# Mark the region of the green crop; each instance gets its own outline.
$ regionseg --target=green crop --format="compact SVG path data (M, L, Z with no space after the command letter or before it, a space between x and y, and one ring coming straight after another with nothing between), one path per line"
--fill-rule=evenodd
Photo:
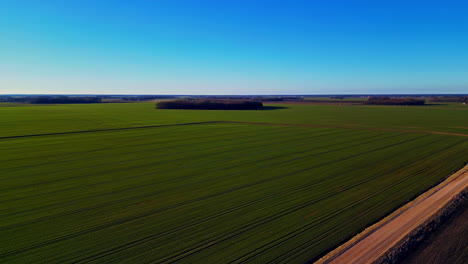
M467 111L452 109L381 107L292 106L270 110L240 111L153 110L153 104L114 104L1 107L0 172L0 263L136 263L221 263L240 262L263 263L303 263L315 259L444 179L468 161L468 137L397 131L367 130L373 128L419 127L407 129L462 133ZM239 121L320 125L332 123L331 119L350 128L283 126L218 122L184 125L173 124L219 121ZM79 132L74 133L17 137L13 136L45 134L60 132Z

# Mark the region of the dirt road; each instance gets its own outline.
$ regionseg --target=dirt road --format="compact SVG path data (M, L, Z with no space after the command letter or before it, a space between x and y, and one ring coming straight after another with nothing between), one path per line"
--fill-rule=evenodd
M468 187L468 164L466 166L451 176L445 181L398 210L388 217L381 221L321 259L315 264L351 264L372 263L377 260L385 253L396 245L406 237L412 231L428 220L450 201L453 197L460 193Z
M439 264L443 263L458 264L466 264L468 257L468 202L465 202L465 207L461 208L446 222L427 240L406 258L400 264Z

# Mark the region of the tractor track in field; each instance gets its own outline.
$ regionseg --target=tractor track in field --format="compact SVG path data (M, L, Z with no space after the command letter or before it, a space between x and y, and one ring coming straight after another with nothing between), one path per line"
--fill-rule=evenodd
M325 180L322 179L310 182L305 185L291 188L280 194L276 194L256 200L228 209L224 211L218 212L207 218L189 225L179 227L159 233L150 235L115 248L97 254L77 261L72 263L81 263L87 261L92 261L136 246L142 244L146 243L156 238L160 238L163 236L169 235L200 224L215 218L249 206L270 199L268 198L291 195L293 193L317 184ZM239 233L231 233L222 239L223 241L252 229L258 226L272 221L281 217L281 212L280 215L276 214L248 224L242 228L238 229ZM325 196L318 197L305 203L298 205L293 208L290 208L283 211L286 214L292 213L300 210L301 209L336 195L341 192L341 190ZM375 179L385 174L391 173L392 170L397 170L392 168L391 170L373 177L372 179L367 179L364 181ZM363 181L359 181L346 188L346 190L360 185ZM180 254L173 254L179 258L183 258L183 254L193 250L188 250ZM199 247L192 247L200 250L205 247L207 243L203 242ZM156 262L165 262L160 260L159 260ZM221 239L219 238L215 240Z
M409 238L413 232L421 229L449 204L461 193L467 190L468 186L468 165L465 165L463 168L451 175L448 179L421 195L417 198L404 206L330 253L315 264L368 263L378 263L385 260L384 256L392 253L392 251L398 251L399 246L403 245L405 240Z
M93 227L62 236L47 240L40 243L0 254L0 259L16 255L38 248L51 245L66 240L87 234L123 224L155 214L164 212L181 206L188 205L193 203L227 194L253 186L264 183L276 180L299 173L307 171L324 166L353 158L377 151L400 145L409 142L422 138L423 136L391 144L358 153L342 158L325 162L306 168L289 173L270 178L264 179L251 183L235 187L230 189L204 196L199 197L192 200L186 201L163 208L146 212L135 216L132 216L117 220L101 225Z
M244 262L249 260L262 253L267 251L284 242L303 233L308 230L315 227L323 222L317 223L313 222L303 226L263 246L262 248L240 257L230 263ZM416 172L410 177L401 179L382 189L377 190L374 192L362 197L350 204L346 205L343 209L352 207L380 194L412 178L414 178L419 174L424 172L431 168L441 164L444 161L440 161L431 165L430 168L426 167ZM278 263L281 261L285 261L293 255L299 254L307 248L314 246L307 242L300 245L277 257L272 263ZM392 168L386 171L373 176L373 177L356 182L348 186L339 192L348 191L363 184L401 169L401 167L396 168ZM338 214L335 213L342 213L338 211L327 217L327 221ZM326 233L320 235L325 238L330 235L333 235L327 233L333 231L331 230ZM404 167L410 166L418 161L407 163ZM327 195L327 198L335 195L338 193L332 193ZM374 207L379 207L377 203ZM319 201L323 199L320 197ZM446 158L450 159L451 157Z
M261 253L277 245L301 234L331 219L345 210L363 202L385 191L386 190L398 185L401 182L396 182L385 188L361 198L347 205L339 211L336 211L330 214L320 217L320 221L308 224L290 232L282 237L263 246L266 247L258 252L250 252L254 254L247 257L243 256L229 263L242 263L251 259ZM272 216L250 223L246 226L221 238L214 239L217 242L209 242L208 246L212 246L233 237L279 218L285 215L296 212L311 205L332 197L344 191L348 191L362 184L398 169L391 169L391 170L373 177L353 184L348 186L344 189L337 192L331 193L325 196L322 196L299 205L293 208L290 208ZM187 250L177 253L171 255L174 257L167 257L162 259L154 260L154 262L161 263L172 263L189 256L207 247L207 242L203 242ZM299 253L303 251L297 251L294 253ZM305 246L310 246L307 242ZM432 167L436 166L438 164L434 164ZM401 181L409 180L407 178ZM423 168L424 172L427 168ZM325 238L327 234L323 234ZM272 263L277 263L276 260ZM244 228L248 228L245 231ZM288 252L291 253L292 250ZM415 177L416 175L411 176Z
M12 256L38 248L57 243L65 240L126 223L159 213L190 204L247 188L248 187L279 179L329 164L346 160L372 152L388 148L425 137L430 135L423 135L412 139L387 145L355 154L336 160L326 162L310 167L275 177L263 179L246 185L239 186L226 190L180 203L171 205L149 212L116 220L102 225L93 227L70 234L48 240L41 243L20 249L0 254L0 258ZM191 125L224 123L266 125L283 126L331 128L359 130L392 131L406 133L418 133L451 135L468 137L468 135L433 131L374 128L353 127L337 126L271 123L232 121L211 121L204 122L164 125L133 127L80 131L29 135L6 137L0 137L0 139L58 135L121 130L165 127L186 126ZM319 197L308 201L282 211L277 214L249 223L237 229L232 233L226 236L216 237L207 243L195 245L171 255L163 257L157 261L166 262L170 262L182 259L191 255L199 251L217 244L288 214L292 213L336 194L331 192L325 198ZM283 236L280 240L271 242L258 249L238 258L237 261L251 259L264 252L273 248L277 245L286 241L303 233L317 225L317 223L311 223L306 226L302 226ZM184 226L179 227L159 234L146 237L139 241L133 241L120 247L115 248L89 257L93 260L145 243L159 236L165 236L190 227ZM252 205L268 199L268 196L258 200L254 200L216 213L208 218L192 224L197 225L215 218ZM397 185L399 181L381 190L379 190L359 199L344 207L343 210L347 210L346 208L355 206L355 203L361 203L367 199ZM300 245L287 254L280 255L276 260L288 258L291 255L300 254L304 249L312 246L306 243ZM289 162L306 157L318 155L352 147L363 143L362 143L317 153L283 161L282 163ZM321 217L319 222L326 221L342 211L325 215ZM317 182L312 182L304 186L288 189L288 192L293 192L297 189L305 188L309 185L317 184ZM358 186L363 182L357 182L345 188L344 192ZM439 162L418 171L420 173L441 164ZM314 132L316 138L327 134L326 131ZM379 176L375 176L364 181L365 182L372 180L383 175L379 172ZM48 220L52 218L47 217L42 219L37 219L33 222ZM384 137L384 139L397 137L403 134L399 134L388 137ZM364 138L368 140L382 135L374 135L376 136ZM76 213L77 211L65 212L65 215ZM386 170L385 174L400 168ZM13 228L18 226L13 225L5 228ZM138 178L149 174L137 175ZM295 138L303 134L299 134L290 138ZM40 184L49 184L50 182L43 182ZM373 142L373 140L363 142L365 143ZM29 187L26 184L20 188ZM297 153L306 153L306 150ZM180 153L168 154L171 155L176 155ZM229 152L228 151L218 152L220 153ZM276 132L280 134L284 131ZM60 216L64 215L55 215L55 217Z
M102 147L89 150L84 150L74 151L49 155L47 152L50 150L43 150L41 151L47 153L47 157L70 155L71 154L96 152L106 150L111 150L139 146L145 146L164 143L176 141L178 140L173 139L180 135L171 132L170 136L160 137L159 136L164 135L174 130L165 130L160 133L154 133L138 134L135 136L112 137L111 139L102 138L89 140L73 141L67 142L67 148L69 143L88 143L97 141L101 142L103 141L107 143L107 141L116 142L116 140L130 139L124 143L126 144L118 144L117 146L107 147ZM65 143L61 142L59 143L55 143L39 145L35 145L31 146L29 145L21 147L14 148L0 149L0 151L7 150L9 151L23 148L23 149L27 148L29 152L33 148L40 148L49 147L57 145L60 146ZM10 161L29 160L38 156L30 156L26 157L11 159L4 159L0 160L1 162ZM156 142L152 141L148 142L144 142L150 137L154 137L158 135L158 140L159 139L163 139L166 141ZM249 131L245 131L241 132L237 132L226 134L218 134L209 137L215 137L223 135L233 135L251 132ZM211 129L210 132L214 131L216 132L221 131L226 129L224 128L218 128L214 129ZM184 141L195 139L204 138L202 137L194 137L190 138L184 138ZM257 130L260 131L270 131L270 129L265 129L263 130ZM182 129L182 133L186 133L188 132ZM134 143L143 142L143 143L136 144ZM176 132L180 133L180 129ZM36 151L34 153L42 153ZM193 128L190 130L193 131Z
M141 198L149 196L154 195L154 192L149 194L142 194L137 196L124 199L115 200L104 204L97 205L87 208L81 209L77 211L68 212L65 214L62 213L58 216L61 216L93 209L122 202L126 200L132 200L136 198ZM148 185L132 187L121 190L111 192L97 195L91 197L93 198L126 191L130 190L134 190L163 183L188 178L194 175L189 175L187 176L179 177L174 179L159 181ZM328 153L341 150L355 146L363 143L353 145L327 151L324 151L310 155L307 155L296 158L280 162L282 163L286 163L297 160ZM216 179L236 175L240 172L224 175L218 176L212 179ZM217 168L206 173L208 173L225 170L227 168ZM134 178L153 174L155 173L150 173L146 174L140 175L129 177ZM50 219L52 216L47 217L47 219L43 218L34 220L34 222ZM263 165L257 168L262 168L270 166L270 164L266 164L268 165ZM307 152L311 150L305 150L300 152L296 152L295 154ZM86 187L94 186L102 183L98 183L94 184L85 186ZM0 230L4 230L6 228L12 228L10 227L1 227ZM186 187L194 183L182 186L178 188ZM273 158L269 157L263 160L270 160ZM238 165L234 165L228 168L238 167ZM243 163L243 165L248 164L254 162L246 162L248 163ZM274 158L283 157L283 155L280 155ZM367 139L377 137L377 136L365 138ZM354 139L346 142L352 142L356 140ZM365 143L373 142L374 140L370 141L366 141ZM162 193L162 191L158 191L157 193ZM249 156L249 154L243 156ZM258 163L258 160L254 161ZM109 183L108 181L103 183ZM73 188L74 191L77 188ZM33 196L37 198L37 195ZM376 139L381 140L382 138ZM126 180L127 178L121 179ZM110 182L115 182L115 180ZM240 173L245 172L241 171ZM339 143L338 145L343 143ZM48 195L49 193L45 193ZM87 199L90 197L86 197Z
M202 122L193 122L189 123L169 124L153 125L145 126L129 127L115 128L104 129L86 130L78 131L58 132L50 133L32 134L26 135L6 136L0 137L0 140L5 139L9 139L31 137L47 136L60 135L72 134L89 133L97 132L116 131L122 130L141 129L152 128L165 127L184 126L206 124L228 123L235 124L245 124L268 125L287 126L310 127L345 129L372 130L377 131L390 131L412 133L424 133L433 134L448 135L468 137L468 134L453 133L447 132L424 130L397 129L387 128L364 127L346 126L324 125L299 124L281 123L256 122L244 121L204 121Z
M215 213L209 217L188 225L182 226L159 233L153 234L148 236L96 254L73 262L74 263L82 263L99 259L134 247L143 244L147 243L153 239L179 232L232 212L258 203L267 200L272 197L277 197L277 195L286 196L319 183L321 181L314 181L302 186L291 188L280 194L275 194L270 197L266 197L233 207L223 211ZM272 221L281 217L277 214L267 217L246 225L238 230L241 234L258 226ZM337 215L334 212L333 214L322 217L320 223L315 222L299 228L285 236L297 236L325 221ZM293 213L312 204L319 202L326 198L322 197L317 197L317 198L298 205L293 208L289 208L282 212L286 214ZM370 179L356 182L346 188L348 190L360 185L364 182L371 181L400 169L401 167L393 168L374 176ZM172 256L178 256L175 258L180 259L186 257L194 253L193 250L197 251L206 247L206 243L202 243L197 247L192 247L192 250L188 250L181 254L175 254ZM356 201L356 202L360 203L384 191L385 190L380 190L377 192L369 195ZM220 238L216 239L218 243L226 240L239 234L235 234L231 234L219 241ZM414 161L406 164L403 166L406 167L420 161ZM340 191L327 195L328 198L333 196L340 192ZM245 257L241 257L233 262L240 261L238 260L246 261ZM397 182L386 188L387 189L396 185L400 182ZM348 205L344 208L352 207L355 203ZM261 252L254 251L255 256ZM275 245L279 243L275 240ZM285 241L280 241L280 243ZM326 236L327 234L322 235Z
M217 122L228 123L250 124L263 125L268 125L287 126L310 127L330 128L341 129L352 129L363 130L386 131L404 132L409 133L420 133L433 134L448 135L468 137L468 134L463 134L437 131L421 130L398 129L386 128L361 127L349 126L345 126L323 125L297 124L283 123L275 123L259 122L237 121L219 121Z
M184 166L177 169L168 169L141 174L123 178L115 179L111 181L106 181L84 186L79 188L87 187L113 182L117 182L121 180L132 179L164 172L171 172L180 169L184 169L217 162L231 159L231 157L227 157L227 158L212 160L202 163L198 163L194 165ZM111 170L82 175L74 176L47 182L39 182L30 186L35 186L43 184L58 182L65 180L95 176L96 175L101 175L114 172L130 170L136 168L141 168L167 162L166 160L161 162L156 162L143 165L139 165L123 169ZM333 132L335 133L317 134L319 135L307 133L291 136L293 139L278 142L282 143L286 143L297 140L298 136L310 135L309 139L312 138L341 134L341 132ZM171 154L157 155L146 158L135 159L138 161L164 156L172 156L187 153L189 152L178 152ZM40 194L36 194L32 196L20 197L15 199L11 199L0 201L0 203L23 199L40 196ZM262 153L266 153L269 151L259 151L246 154L240 156L236 155L237 158L242 157L246 157ZM127 160L124 161L114 162L93 166L91 168L102 166L119 164L127 162ZM232 152L232 150L227 150L208 154L211 155L215 155ZM289 149L298 146L304 145L304 143L292 145L281 149ZM27 187L30 185L22 185L15 188L22 188ZM254 149L263 147L261 146L263 145L250 147ZM171 160L173 162L183 160L184 158ZM73 190L79 187L73 187L72 189L60 190L59 191ZM295 154L310 151L309 149L301 152L295 152ZM381 136L379 135L374 135L365 139ZM315 140L308 143L307 145L318 142ZM340 143L348 143L353 141L346 141ZM62 171L55 171L50 173L64 172ZM243 144L253 142L251 141L241 143ZM47 196L53 192L46 192ZM234 143L238 146L242 144L239 143ZM195 151L205 150L205 149L199 149ZM319 131L323 133L328 131ZM282 138L288 138L287 136ZM259 142L257 139L255 142ZM88 168L87 166L82 168ZM76 169L82 169L81 167ZM212 148L205 148L208 149Z
M40 147L40 148L59 145L76 143L77 144L85 142L97 141L101 142L103 140L107 141L111 140L112 141L116 139L123 139L140 138L146 136L154 135L158 135L170 132L176 130L179 132L182 130L178 127L174 126L172 127L168 127L168 129L158 131L162 133L157 133L153 131L148 131L145 133L139 134L135 134L135 132L131 131L127 134L125 134L118 136L113 135L112 139L107 139L97 138L99 139L80 138L73 140L68 138L64 141L60 142L56 139L54 139L50 142L46 141L48 143L29 144L25 146L20 144L20 146L16 145L4 148L0 148L0 150L9 150L28 149L32 147ZM181 131L186 132L185 129ZM189 128L192 130L194 128Z
M454 157L450 156L440 161L435 163L428 167L424 167L424 168L419 170L412 175L411 177L404 179L401 180L385 188L389 189L398 185L403 182L408 180L409 179L414 178L419 174L424 173L428 173L425 175L431 175L431 173L427 171L443 164L444 164L452 158ZM311 245L311 244L307 242L293 249L282 255L294 254L292 255L296 255L302 252L306 249L314 246L314 244ZM367 208L370 210L373 208L377 209L379 206L379 204L375 204L372 208ZM328 235L333 235L326 233L328 234L324 234L324 238L325 240ZM373 194L375 194L382 193L383 191L380 190ZM418 163L418 161L415 161L411 163L411 164ZM363 183L367 182L367 180L365 180L361 183ZM282 257L282 256L278 256L277 259ZM400 189L400 191L404 191L404 189ZM410 165L410 164L407 165L404 166L406 167ZM372 195L368 197L372 197L375 195ZM373 180L376 177L372 177ZM276 260L274 263L278 263ZM284 260L285 262L284 257L283 257L283 262ZM390 173L392 172L387 172ZM314 242L317 243L319 242Z
M149 195L154 195L154 193L149 193L151 194L147 194L139 195L135 197L131 197L130 201L131 200L133 200L137 198L147 197ZM88 210L93 209L97 209L95 208L109 205L109 203L105 203L107 204L102 204L98 206L94 206L90 208L87 208ZM129 199L123 199L115 201L114 201L110 203L110 204L114 204ZM44 207L36 208L36 210L41 209L52 206L56 205L58 204L54 204L52 205L46 206ZM129 188L132 189L137 189L142 187L138 186L137 187ZM91 196L93 197L88 197L82 199L94 198L95 196ZM110 193L108 194L113 194L116 192L114 191ZM123 189L125 190L120 190L123 191L128 191L128 189ZM105 195L106 194L101 194L97 196ZM74 211L70 213L77 213ZM60 203L60 205L64 204L65 203ZM420 146L416 148L420 148L422 146ZM288 160L287 162L291 161L292 160ZM453 145L449 147L449 148L453 146ZM158 182L158 184L160 183L162 182ZM214 170L215 171L219 169ZM4 229L2 228L0 228L0 229ZM319 154L321 153L316 153ZM29 211L31 210L26 210Z
M181 180L192 177L193 175L184 176L176 178L169 180L164 180L153 183L149 185L142 186L138 186L127 188L93 196L80 199L79 200L99 197L127 191L134 190L150 186L157 185L162 183L171 182L175 180ZM134 175L116 180L101 182L79 187L58 190L55 192L60 192L79 189L113 182L116 182L145 176L163 172L167 172L174 171L174 169L168 169L166 170L142 174L138 175ZM46 195L50 195L51 193L47 193L7 200L2 202L13 201ZM302 156L298 158L292 159L285 161L288 162L303 158L322 154L331 152L329 151L325 152L322 152L311 155ZM220 160L212 161L201 164L183 167L185 168L183 169L206 164L211 163L215 163L223 160L227 160L231 158L230 157ZM66 202L60 202L60 203L43 206L39 208L33 209L35 210L47 208L51 206L60 205L66 204ZM246 157L263 153L268 151L258 151L257 152L246 154L240 157ZM221 168L216 168L205 173L214 172L227 169L223 167ZM297 154L309 152L311 150L305 150L303 151L293 153ZM109 204L125 201L126 199L120 199ZM355 139L339 143L340 144L347 143L355 141ZM326 136L331 134L319 134L314 137ZM281 149L286 149L294 147L298 145L294 145ZM367 139L377 137L380 135L375 135L375 136L364 138ZM237 166L239 164L227 167L229 169ZM279 155L274 158L279 158L283 157L283 155ZM246 163L241 163L244 165L249 164L254 162L248 162ZM139 195L136 197L146 197L146 195ZM17 212L12 215L15 215L22 212ZM271 158L263 159L264 160L271 160ZM94 209L97 207L95 206L90 209ZM28 212L32 210L30 209L25 211ZM110 205L107 203L103 205ZM342 147L337 150L343 149ZM258 163L258 160L254 161ZM338 134L336 133L330 133L333 134ZM316 142L317 140L312 141ZM348 146L344 148L348 148ZM331 151L335 151L335 149Z
M139 150L133 151L128 151L123 153L113 154L109 154L86 157L80 158L69 159L51 162L47 162L35 164L29 164L21 166L2 168L0 168L0 171L5 170L9 170L23 168L27 168L45 165L56 164L79 161L80 160L87 160L106 157L110 157L129 154L140 153L161 149L181 147L189 146L194 145L199 145L201 142L190 143L186 143L180 144L181 141L182 142L200 139L204 139L208 136L203 136L187 138L183 140L173 140L158 142L159 141L148 143L149 142L131 145L122 145L104 148L83 151L71 152L63 154L49 155L47 157L72 155L81 154L92 153L101 151L106 150L111 150L124 149L142 146L160 145L163 143L167 143L178 142L179 144L166 146L156 148ZM223 134L211 135L209 139L219 138L217 137L233 136L245 133L249 133L252 131L243 131L241 132L227 133ZM222 141L227 139L226 138L223 138L216 140L205 141L201 143L209 143ZM268 129L258 130L259 131L272 131ZM284 132L286 131L280 131L276 133L268 133L271 134L275 134ZM28 174L28 178L33 175Z

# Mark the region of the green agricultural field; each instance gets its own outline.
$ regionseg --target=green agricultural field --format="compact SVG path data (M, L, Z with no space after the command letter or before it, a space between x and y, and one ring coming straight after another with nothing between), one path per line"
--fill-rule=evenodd
M310 106L306 105L272 106L266 110L245 111L155 110L154 104L136 103L132 104L59 105L12 107L0 107L0 216L0 263L239 263L303 263L315 259L448 176L468 161L467 111L462 109L401 107ZM350 128L315 127L217 122L212 121L238 121L316 125L338 124ZM454 133L462 135L435 134L423 131ZM375 128L395 129L391 131L370 130ZM64 132L79 132L62 134L38 135Z
M251 110L247 111L239 110L224 111L220 110L203 111L177 110L155 110L155 103L117 103L113 104L40 105L30 105L18 104L24 107L0 107L0 137L46 133L129 127L153 125L211 121L243 121L322 125L341 125L379 128L424 130L468 134L468 107L455 107L417 106L410 107L390 106L331 106L309 105L267 105L267 110Z

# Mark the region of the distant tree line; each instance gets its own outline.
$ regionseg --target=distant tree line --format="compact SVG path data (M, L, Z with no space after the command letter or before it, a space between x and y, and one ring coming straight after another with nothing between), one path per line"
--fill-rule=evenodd
M297 100L301 100L304 98L301 96L265 96L254 95L250 96L194 96L186 98L181 98L179 99L194 100L194 99L201 100L233 100L238 101L242 100L247 101L282 101Z
M373 96L368 98L368 100L364 102L364 104L373 105L424 105L426 100L422 100L410 98L393 98L382 96Z
M303 100L303 98L302 97L288 96L273 96L269 97L256 97L252 98L252 99L260 101L296 101Z
M453 102L464 103L468 103L468 96L455 96L451 97L447 96L445 97L435 97L430 99L429 101L432 102Z
M121 100L128 101L146 101L158 99L173 99L177 97L175 96L163 96L165 95L151 96L137 95L135 96L131 96L121 97Z
M87 97L69 96L53 96L39 95L37 96L0 96L0 102L26 103L37 104L61 104L94 103L102 103L102 97L92 96Z
M27 97L23 97L7 96L0 96L0 102L8 102L21 103L25 103L29 102L31 98Z
M75 97L60 96L56 97L40 97L32 98L29 102L29 103L34 104L76 104L97 103L101 103L102 99L98 97Z
M156 106L157 109L182 109L217 110L246 110L259 109L263 108L263 104L261 102L251 101L227 100L176 100L172 101L162 101L157 103Z

